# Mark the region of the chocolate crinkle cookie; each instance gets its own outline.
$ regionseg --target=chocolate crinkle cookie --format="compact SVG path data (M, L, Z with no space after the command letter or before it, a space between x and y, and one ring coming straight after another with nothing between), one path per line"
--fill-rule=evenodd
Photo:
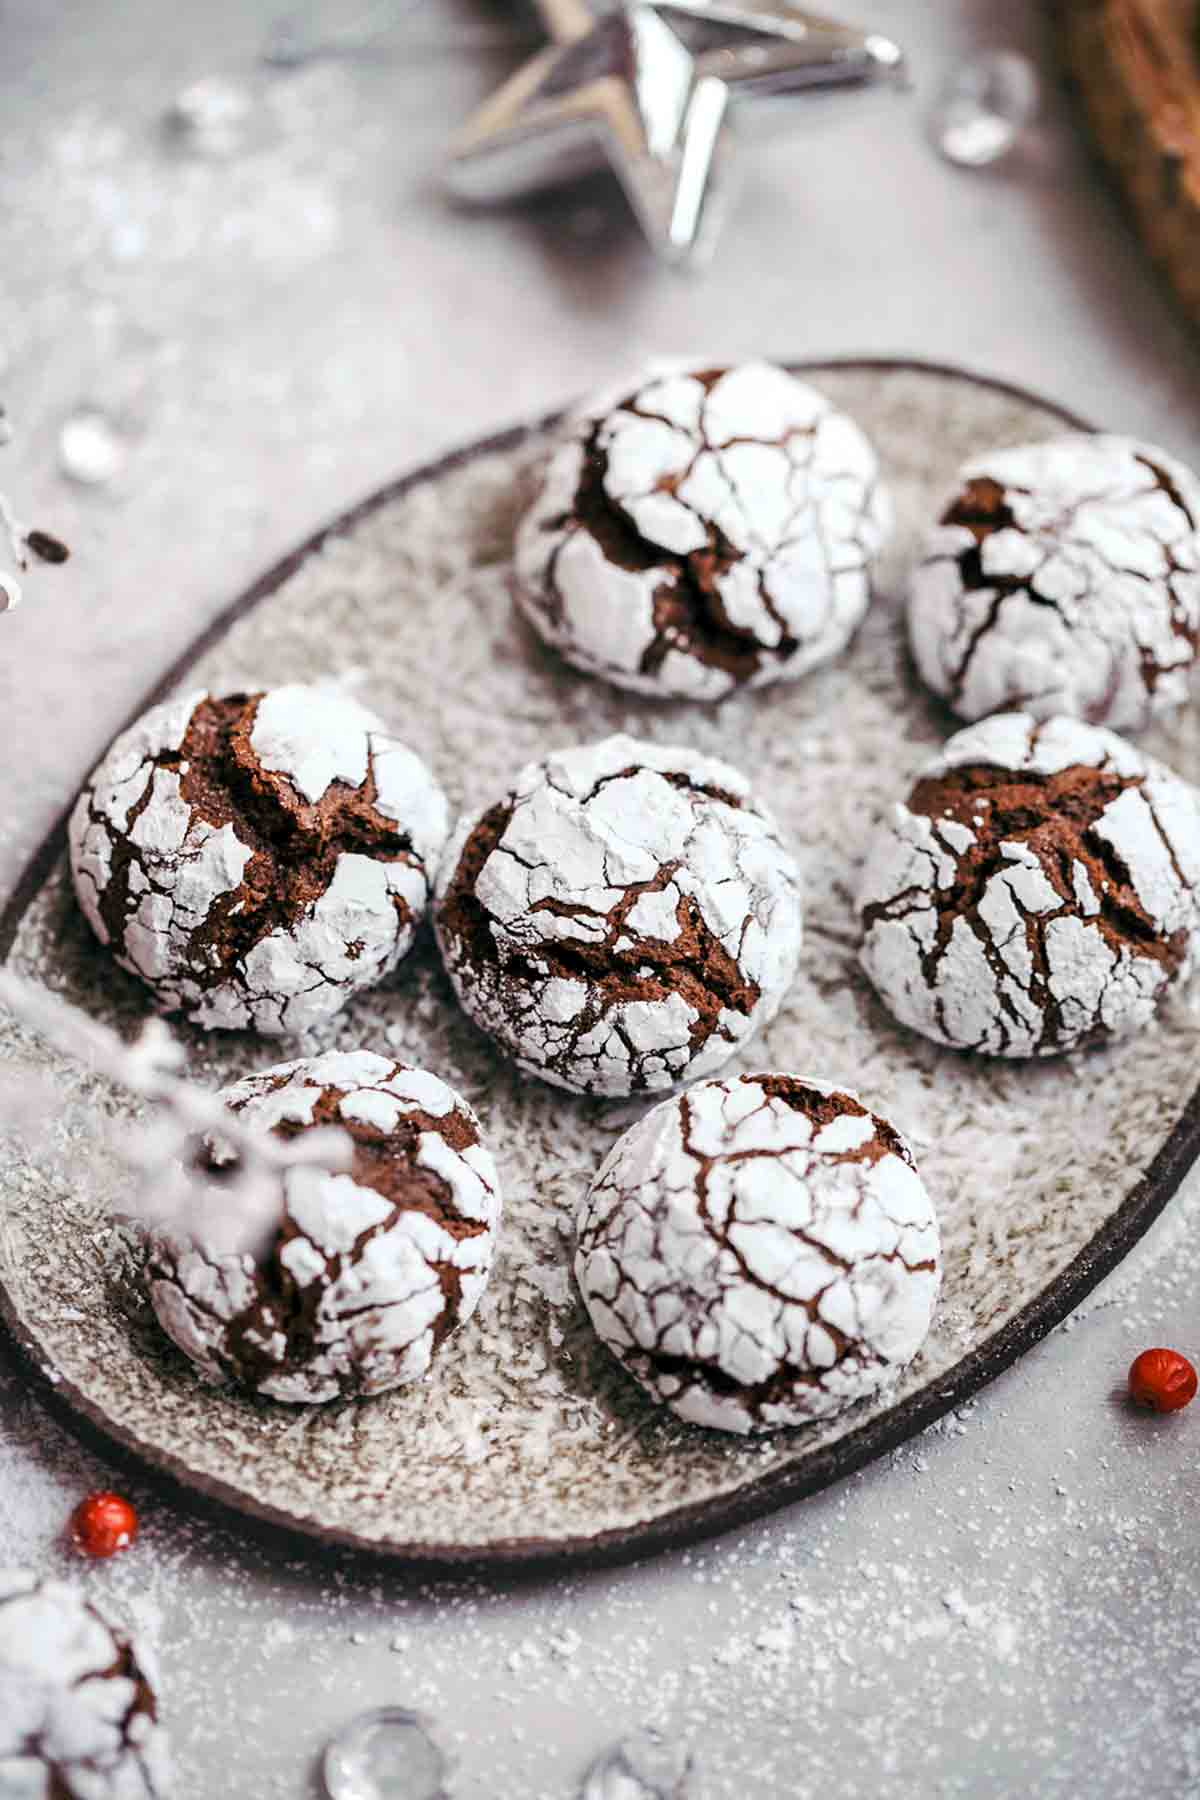
M893 1127L837 1088L781 1074L752 1074L702 1083L658 1105L622 1137L597 1175L579 1218L574 1272L596 1331L644 1388L689 1422L742 1433L794 1425L830 1415L877 1390L915 1356L928 1333L940 1280L940 1243L935 1213L906 1144Z
M525 768L504 800L459 824L440 871L434 923L446 966L465 1010L525 1071L577 1092L611 1096L670 1087L719 1068L778 1008L795 972L801 941L800 877L768 814L752 798L746 780L728 765L689 749L665 748L620 736L559 752Z
M194 693L155 707L118 738L81 792L70 821L71 864L78 901L101 942L152 990L160 1007L208 1028L253 1028L266 1035L301 1034L340 1011L351 995L378 982L408 952L449 826L445 797L420 759L392 736L379 718L343 693L293 685L254 693Z
M859 897L864 933L862 964L887 1008L902 1023L945 1045L1008 1057L1042 1056L1124 1036L1144 1026L1167 991L1190 971L1196 944L1200 874L1200 809L1195 789L1112 733L1066 717L1039 722L1026 714L1004 714L959 732L878 827L867 858Z
M651 694L715 700L735 689L800 676L843 649L868 608L872 567L892 518L874 450L859 427L819 392L774 365L753 363L731 368L654 368L576 414L546 469L538 499L520 527L517 544L518 598L536 630L569 661L618 685Z
M1166 452L1122 437L1081 434L975 457L961 470L956 491L925 546L911 583L909 622L913 656L924 681L969 720L1017 707L1042 719L1064 713L1119 729L1139 729L1155 714L1183 703L1200 633L1200 479Z
M20 1570L0 1569L0 1795L17 1800L165 1800L171 1788L166 1736L159 1722L145 1653L105 1620L74 1586Z
M282 1173L279 1218L260 1251L237 1254L206 1242L201 1220L186 1235L176 1229L151 1231L146 1276L151 1303L164 1330L210 1382L230 1382L278 1401L302 1403L373 1394L422 1378L443 1340L474 1312L490 1272L501 1208L499 1178L470 1106L437 1077L368 1052L333 1052L269 1069L227 1088L221 1098L246 1123L289 1136L315 1126L342 1126L353 1140L353 1161L349 1174L300 1165ZM211 1152L216 1169L222 1162L218 1145Z

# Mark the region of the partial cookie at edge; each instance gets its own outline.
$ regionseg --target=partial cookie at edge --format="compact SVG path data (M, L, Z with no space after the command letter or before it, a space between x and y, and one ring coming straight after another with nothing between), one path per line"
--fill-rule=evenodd
M31 1571L0 1568L0 1788L5 1792L54 1795L63 1800L167 1800L172 1787L166 1733L159 1722L154 1673L144 1648L110 1625L74 1584L38 1577Z
M939 524L930 531L911 580L908 625L914 658L923 680L967 720L1016 707L1042 718L1064 714L1127 731L1186 701L1200 634L1200 480L1181 462L1155 447L1113 435L1077 435L974 456L964 466Z
M921 775L905 804L896 804L874 831L857 901L865 930L861 962L884 1004L898 1021L945 1045L1006 1057L1044 1056L1125 1036L1145 1026L1168 991L1187 977L1194 963L1200 919L1200 803L1194 788L1114 734L1065 717L1039 722L1024 714L1001 714L956 734Z

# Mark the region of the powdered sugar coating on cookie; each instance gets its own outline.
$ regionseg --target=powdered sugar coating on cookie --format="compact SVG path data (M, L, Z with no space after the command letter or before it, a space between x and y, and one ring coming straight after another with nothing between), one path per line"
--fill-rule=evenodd
M438 880L435 925L447 969L464 1008L526 1072L579 1092L612 1095L667 1088L715 1071L776 1011L795 973L801 938L800 884L797 867L739 772L691 749L662 747L619 736L552 754L522 770L509 794L480 817L462 820L448 848Z
M254 1028L267 1035L301 1034L336 1013L353 993L382 979L407 952L424 909L449 822L445 798L422 761L391 735L381 720L346 694L294 684L254 694L190 694L155 707L117 739L82 791L70 821L71 866L79 903L101 942L152 989L161 1008L210 1028Z
M154 1310L167 1333L210 1382L229 1381L279 1401L301 1403L377 1393L424 1377L442 1341L474 1312L490 1273L501 1210L499 1178L471 1107L438 1077L364 1051L336 1052L280 1065L232 1085L220 1097L245 1123L289 1134L323 1124L343 1127L354 1139L353 1165L348 1175L300 1166L282 1175L280 1226L264 1253L232 1255L205 1243L202 1220L186 1236L174 1230L153 1233L145 1280Z
M940 1280L940 1242L935 1213L904 1139L854 1097L825 1084L782 1075L758 1074L699 1084L657 1106L623 1136L600 1170L579 1215L574 1272L596 1331L643 1386L689 1422L742 1433L800 1424L829 1415L870 1394L912 1359L927 1335Z
M857 424L816 390L779 368L758 362L725 369L653 368L577 413L546 469L540 494L519 529L516 552L519 599L536 630L572 664L638 692L714 700L739 687L798 677L843 649L868 608L872 565L890 526L891 512L873 448Z
M900 1022L943 1044L1009 1057L1044 1055L1127 1035L1145 1025L1169 988L1190 972L1196 948L1200 878L1200 803L1194 788L1114 734L1067 717L1039 722L1027 714L1001 714L957 733L918 780L906 805L897 804L876 829L858 893L864 928L863 965L885 1005Z
M38 1578L31 1571L0 1569L0 1793L16 1800L164 1800L170 1786L166 1735L157 1721L157 1708L145 1652L108 1624L74 1584Z
M1064 713L1121 730L1139 729L1156 714L1184 703L1200 634L1200 479L1163 450L1117 436L1072 435L1038 444L980 455L963 466L955 494L927 542L911 583L909 623L913 656L924 680L967 720L1018 707L1040 718Z

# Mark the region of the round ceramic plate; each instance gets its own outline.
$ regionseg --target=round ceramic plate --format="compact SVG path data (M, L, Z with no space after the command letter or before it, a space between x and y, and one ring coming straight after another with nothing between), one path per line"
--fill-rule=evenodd
M205 1388L131 1301L122 1233L106 1223L123 1178L100 1126L129 1104L7 1023L0 1025L0 1054L52 1072L60 1101L53 1153L0 1168L0 1289L9 1326L65 1407L192 1488L297 1531L416 1559L496 1562L630 1554L742 1521L846 1474L961 1402L1055 1324L1138 1238L1200 1148L1200 1108L1192 1103L1195 1018L1178 1002L1142 1037L1113 1050L1023 1067L949 1054L891 1024L858 971L851 894L872 822L952 726L915 684L905 653L900 600L916 537L967 452L1052 434L1075 422L1033 398L941 368L851 363L808 370L876 439L897 503L899 527L871 615L849 655L816 676L709 707L644 702L574 673L545 652L515 614L509 589L512 530L549 437L545 426L511 432L417 473L330 526L239 600L167 685L302 680L338 683L370 703L425 757L464 808L490 804L520 764L550 748L622 731L725 755L750 775L805 862L808 899L806 955L788 1004L736 1066L791 1070L852 1087L911 1138L942 1216L947 1274L935 1328L924 1352L893 1390L831 1421L752 1442L687 1427L650 1405L593 1338L568 1274L573 1209L614 1137L648 1104L586 1102L517 1076L460 1014L428 940L385 986L355 1002L319 1043L377 1048L440 1072L477 1106L505 1183L503 1250L479 1313L445 1348L428 1382L370 1401L295 1410ZM58 835L28 874L0 929L0 957L126 1031L147 1012L145 994L96 945L72 903ZM215 1085L297 1052L294 1044L194 1034L186 1038L195 1075ZM1150 737L1150 747L1189 776L1200 779L1200 730L1190 708Z

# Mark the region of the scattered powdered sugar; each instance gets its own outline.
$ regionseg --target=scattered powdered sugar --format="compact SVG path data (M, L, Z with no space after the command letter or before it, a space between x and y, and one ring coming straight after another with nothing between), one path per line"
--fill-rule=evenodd
M1061 1337L980 1404L967 1404L874 1469L759 1527L634 1568L521 1585L384 1573L376 1564L249 1542L239 1523L192 1522L151 1490L133 1489L144 1524L135 1552L81 1576L110 1616L145 1619L162 1647L164 1712L179 1749L181 1800L205 1800L216 1780L271 1800L294 1800L323 1741L361 1707L401 1703L428 1713L453 1754L455 1800L577 1800L587 1770L620 1739L648 1725L672 1753L694 1759L696 1800L896 1794L1036 1791L1063 1800L1085 1791L1128 1791L1151 1758L1165 1770L1154 1796L1186 1792L1195 1775L1196 1735L1189 1730L1190 1610L1182 1603L1197 1569L1187 1542L1165 1557L1146 1532L1153 1511L1187 1475L1188 1442L1107 1401L1103 1388L1075 1386L1081 1347ZM46 1505L22 1504L9 1542L26 1561L66 1568L53 1542L75 1488L103 1475L0 1375L6 1448L0 1448L0 1532L11 1471L44 1468ZM1189 1308L1189 1269L1171 1253L1174 1226L1123 1298L1125 1326L1110 1305L1089 1324L1140 1347L1167 1313ZM1070 1388L1053 1445L1036 1431L1048 1385ZM1110 1717L1103 1744L1063 1723L1101 1709ZM1194 1220L1198 1193L1191 1189L1179 1213ZM287 1734L266 1726L287 1715Z

